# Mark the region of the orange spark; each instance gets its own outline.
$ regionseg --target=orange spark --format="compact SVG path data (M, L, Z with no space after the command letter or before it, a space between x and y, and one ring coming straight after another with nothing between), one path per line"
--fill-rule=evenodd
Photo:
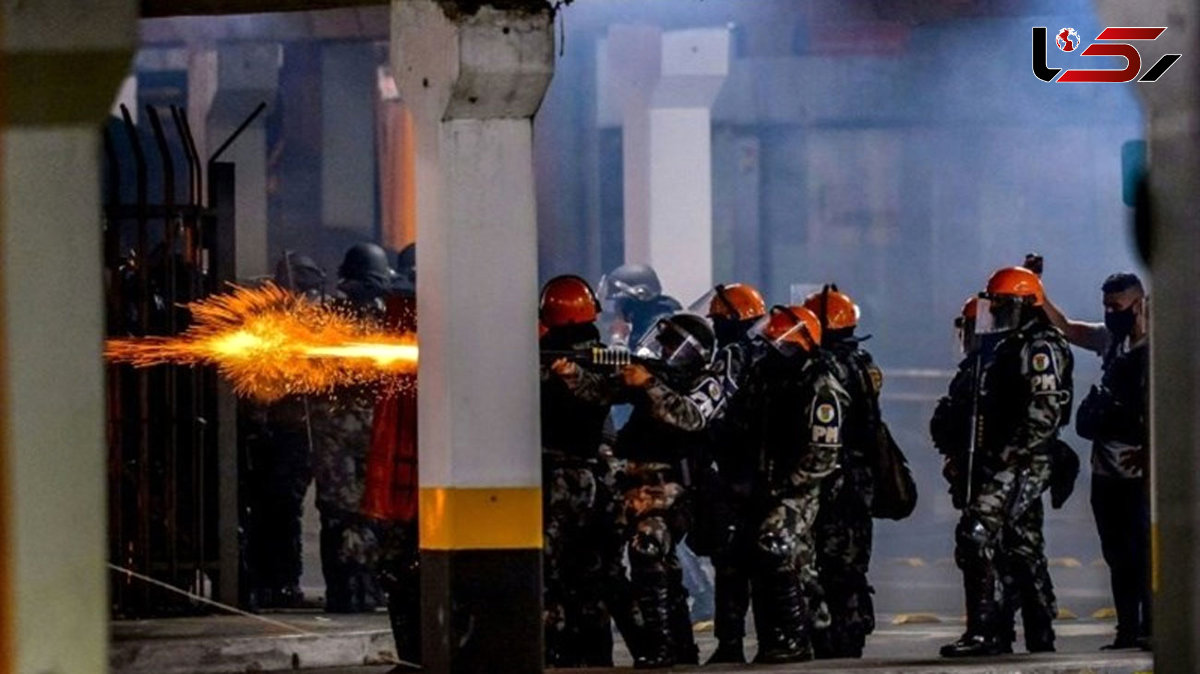
M212 364L233 383L236 394L270 401L288 394L326 394L345 386L376 386L392 392L408 386L419 356L415 335L387 332L379 323L331 306L314 303L269 283L259 288L234 287L229 293L212 296L189 304L194 323L180 335L107 340L104 355L109 361L143 367L170 363L184 365Z

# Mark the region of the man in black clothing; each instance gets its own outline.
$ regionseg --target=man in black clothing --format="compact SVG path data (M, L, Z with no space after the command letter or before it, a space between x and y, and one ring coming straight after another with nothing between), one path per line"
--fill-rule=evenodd
M1104 324L1071 321L1047 299L1045 312L1073 345L1095 352L1103 357L1103 376L1081 404L1076 427L1080 435L1093 441L1091 502L1101 542L1103 556L1110 569L1112 590L1118 619L1116 640L1105 649L1116 649L1146 646L1150 633L1150 545L1148 389L1149 350L1147 297L1140 279L1132 273L1119 273L1109 276L1103 284Z

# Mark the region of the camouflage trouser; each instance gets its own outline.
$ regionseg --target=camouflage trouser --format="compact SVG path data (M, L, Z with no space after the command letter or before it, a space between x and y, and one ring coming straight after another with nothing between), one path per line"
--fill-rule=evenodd
M1016 601L1020 603L1025 624L1027 645L1043 646L1052 644L1054 638L1052 624L1057 608L1044 550L1042 494L1049 482L1050 464L1047 455L1035 454L1025 467L1002 468L980 482L978 490L964 511L956 533L956 560L963 571L967 592L968 632L1010 639L1012 618Z
M322 568L326 583L326 611L338 613L370 612L383 602L376 576L379 562L378 534L373 523L358 512L349 512L318 503L321 523L320 541Z
M815 488L808 492L779 499L769 508L758 524L754 554L756 570L768 571L783 570L795 571L805 588L818 588L817 557L814 536L814 528L819 508L818 492Z
M752 557L752 597L756 627L761 653L765 649L786 643L805 649L809 648L809 635L813 621L811 607L817 605L814 596L818 586L818 577L813 529L819 506L819 491L814 488L778 499L766 511L757 528Z
M406 522L379 522L375 525L379 533L379 584L387 599L387 608L398 658L403 661L419 665L421 661L420 601L420 584L418 522L414 520Z
M695 663L698 659L698 651L694 640L682 571L675 548L687 532L689 520L682 486L670 480L671 467L663 464L639 464L631 462L627 468L624 483L624 518L630 570L632 623L636 637L630 645L635 656L661 660L670 652L677 663Z
M822 487L822 501L815 525L816 552L822 598L829 614L829 627L814 632L814 650L817 658L861 657L867 635L874 631L875 623L872 589L867 580L872 545L873 525L869 507L860 494L862 490L857 486L863 479L851 480L842 474L826 480Z
M335 612L356 612L372 610L383 601L376 579L379 554L377 533L369 520L359 513L365 486L366 460L370 440L372 409L368 402L348 400L335 409L329 401L313 399L314 454L312 464L317 506L321 514L322 529L320 538L323 573L326 581L326 609Z
M547 459L544 468L543 512L544 524L544 611L547 667L612 666L612 636L609 612L605 598L607 585L600 580L609 570L611 528L605 525L604 512L612 512L605 504L614 498L594 466L579 462L567 463Z

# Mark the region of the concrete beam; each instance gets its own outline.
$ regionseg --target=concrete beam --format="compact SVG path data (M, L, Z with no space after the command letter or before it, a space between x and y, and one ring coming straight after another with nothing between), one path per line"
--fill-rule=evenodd
M140 15L144 18L186 16L253 14L303 11L379 5L386 5L388 0L140 0Z
M82 5L68 0L48 0L35 3L4 3L0 8L0 203L0 672L101 672L107 664L108 572L104 374L101 351L105 323L101 263L99 131L131 62L136 4L128 0L99 0Z
M419 396L423 653L427 670L435 672L491 671L501 661L506 672L540 672L542 666L539 387L537 375L537 233L532 160L532 119L554 71L553 14L545 2L503 3L511 9L427 0L395 0L392 19L392 70L402 98L412 111L415 145L419 336L422 349Z
M274 43L238 43L196 53L189 71L189 115L206 122L197 141L202 160L206 161L238 128L260 103L274 104L282 56L281 46ZM220 161L234 163L237 167L236 200L236 275L240 280L270 273L271 263L268 256L267 179L265 113L255 120L220 157Z
M1152 483L1154 495L1154 629L1155 671L1174 674L1200 671L1200 645L1194 637L1200 630L1200 391L1200 307L1195 300L1195 289L1200 286L1200 270L1194 262L1200 255L1200 229L1196 228L1195 195L1200 194L1200 90L1195 55L1200 53L1200 8L1187 0L1150 0L1134 4L1111 0L1096 1L1105 26L1165 26L1169 28L1153 45L1153 53L1179 53L1184 55L1158 83L1137 85L1137 92L1146 106L1151 209L1153 230L1151 310L1152 379L1151 394L1152 430ZM1150 50L1138 43L1146 60Z
M625 228L625 261L654 265L667 292L686 299L699 296L712 286L712 251L711 108L728 74L730 59L730 36L727 28L683 30L664 33L654 26L613 26L607 36L607 88L621 110L623 137Z

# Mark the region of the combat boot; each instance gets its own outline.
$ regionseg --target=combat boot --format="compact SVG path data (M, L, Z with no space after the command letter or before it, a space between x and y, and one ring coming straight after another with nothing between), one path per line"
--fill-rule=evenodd
M987 636L967 633L958 640L939 649L941 656L949 658L993 656L1011 652L1011 647L1006 648L1003 640L995 636Z
M807 603L801 594L799 580L794 572L776 572L763 575L755 585L754 594L756 615L762 610L764 620L756 621L759 626L758 640L759 647L754 660L754 664L776 664L802 662L814 659L807 622Z
M1055 652L1055 634L1053 628L1048 625L1042 626L1032 626L1027 622L1025 626L1025 638L1026 650L1030 653L1038 653Z
M667 668L675 664L676 656L670 623L669 591L664 576L635 578L633 590L636 615L634 620L639 622L638 652L634 653L634 668L641 669Z
M706 662L706 665L721 664L745 664L746 661L742 639L719 640L717 648Z
M693 627L687 599L689 595L683 584L682 569L669 569L668 574L669 583L670 619L670 626L675 652L675 664L684 665L699 665L699 650L695 642Z

